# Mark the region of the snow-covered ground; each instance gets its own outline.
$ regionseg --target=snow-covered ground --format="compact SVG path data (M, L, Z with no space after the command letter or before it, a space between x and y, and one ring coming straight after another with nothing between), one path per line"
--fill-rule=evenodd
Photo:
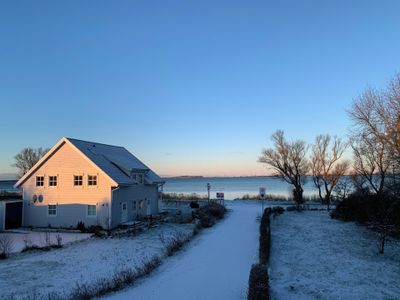
M50 244L57 244L57 237L61 237L61 244L64 245L83 240L89 238L92 234L81 233L61 232L41 232L26 230L15 230L11 231L0 233L0 238L6 235L12 239L12 246L11 253L16 253L22 251L26 245L30 246L34 245L42 247L47 245L47 238Z
M286 212L272 221L272 245L270 261L270 282L272 299L400 299L400 242L393 242L388 244L384 255L377 254L376 239L376 234L356 224L331 219L327 212L311 211L307 212Z
M105 298L114 300L131 299L161 299L165 300L188 299L192 300L217 299L222 300L247 299L248 276L252 264L257 261L258 252L259 223L255 220L261 213L261 207L252 203L235 202L237 203L228 203L228 208L233 209L227 217L212 228L206 230L183 251L170 258L150 276L142 280L136 285L121 292L111 295Z
M347 223L331 219L326 211L307 211L303 212L287 212L272 219L272 244L270 264L271 295L273 299L400 299L400 242L392 242L388 244L384 255L377 254L375 233L353 223ZM108 299L222 299L246 299L250 267L258 258L259 222L255 220L261 215L261 207L253 201L243 202L226 202L230 211L226 218L211 228L204 230L181 251L169 258L149 276L138 281L132 287L104 297ZM113 276L114 272L137 266L146 258L163 255L164 247L161 236L167 237L176 234L191 234L194 224L179 225L167 223L134 237L105 239L91 238L67 245L62 249L13 254L10 259L0 260L0 298L7 299L13 295L17 298L32 295L46 295L52 292L69 294L77 283L88 283ZM37 233L36 240L45 241L44 233Z
M146 231L136 237L104 239L91 238L83 241L70 244L61 249L53 249L49 251L38 251L14 254L8 259L0 261L0 299L8 299L13 295L18 299L34 294L39 299L52 292L68 295L77 283L90 283L102 278L110 278L115 272L140 265L145 258L149 258L155 255L161 256L164 250L164 246L160 238L160 234L167 238L172 235L179 234L188 234L192 232L193 224L167 224Z

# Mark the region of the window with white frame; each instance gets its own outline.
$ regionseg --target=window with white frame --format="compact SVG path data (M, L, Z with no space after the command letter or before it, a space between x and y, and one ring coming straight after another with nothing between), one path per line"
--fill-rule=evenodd
M144 176L143 174L133 173L131 175L132 179L133 179L140 184L143 184L144 182Z
M57 205L48 205L48 215L51 216L56 216L57 214Z
M87 208L87 215L90 216L96 216L96 205L88 205Z
M49 176L49 186L53 187L57 186L57 176Z
M36 185L37 187L41 187L44 186L44 176L36 176Z
M143 200L140 200L139 203L138 207L139 205L139 209L143 209L143 204L144 204Z
M74 175L74 186L82 186L83 184L83 176L81 175Z
M97 184L97 175L88 175L88 186L96 186Z
M133 201L133 210L136 210L137 208L136 201Z

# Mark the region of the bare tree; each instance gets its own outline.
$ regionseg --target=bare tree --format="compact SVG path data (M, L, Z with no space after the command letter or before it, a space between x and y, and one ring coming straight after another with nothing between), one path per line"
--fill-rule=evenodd
M349 195L352 191L354 187L354 185L352 181L352 177L351 175L349 176L344 176L342 177L334 188L334 190L336 197L337 200L342 201L346 200Z
M391 230L396 229L396 221L397 217L396 207L399 207L399 202L400 186L396 179L400 165L400 74L397 74L385 89L380 90L369 88L355 100L349 113L355 126L352 132L354 159L354 170L357 176L361 189L368 186L368 192L372 192L373 199L379 200L370 210L370 219L372 226L378 230L379 234L379 252L383 254L388 234ZM391 176L393 180L389 180Z
M318 135L316 138L315 143L312 147L311 162L311 169L313 177L313 181L318 190L320 199L327 204L328 212L329 210L332 196L332 192L349 168L350 164L348 160L341 160L343 154L347 145L341 139L335 136L332 140L331 135L328 134L324 135Z
M395 174L394 166L399 166L400 148L400 75L397 75L386 90L380 91L369 87L363 94L355 100L349 114L353 121L354 125L352 132L352 145L354 156L354 171L360 176L364 177L367 184L370 189L379 196L383 193L386 186L386 179L391 167Z
M358 189L361 190L367 187L372 191L379 196L384 192L387 175L390 169L392 162L387 149L387 145L385 142L374 137L359 136L353 138L352 146L353 152L353 168L356 175L362 178L352 177L358 181Z
M40 147L40 148L35 149L31 148L25 148L18 153L14 158L15 162L12 166L16 167L18 170L19 175L22 176L31 168L47 153L49 149L44 149Z
M274 148L263 149L258 161L266 164L276 171L275 175L281 178L294 187L293 192L293 197L298 206L304 202L303 195L303 187L309 167L309 163L306 156L307 146L305 142L301 140L297 140L293 142L286 141L283 130L278 130L273 134L271 138L274 143Z

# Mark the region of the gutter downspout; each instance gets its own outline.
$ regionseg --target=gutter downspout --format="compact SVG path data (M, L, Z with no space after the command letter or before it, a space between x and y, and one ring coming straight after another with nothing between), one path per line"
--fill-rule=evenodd
M112 207L114 196L114 191L116 191L120 189L120 186L116 186L118 187L112 188L111 193L111 200L109 206L109 220L108 220L109 222L108 227L109 225L109 230L113 229L112 228Z
M163 183L158 183L159 191L159 195L157 203L157 213L160 213L160 208L162 207L163 197L162 199L163 191L163 187L165 183L166 182L161 182Z

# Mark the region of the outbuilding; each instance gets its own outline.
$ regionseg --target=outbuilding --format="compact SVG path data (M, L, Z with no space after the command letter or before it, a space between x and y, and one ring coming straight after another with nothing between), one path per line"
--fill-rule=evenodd
M2 199L0 202L0 231L5 231L3 230L18 228L22 226L23 208L23 200L7 199Z

